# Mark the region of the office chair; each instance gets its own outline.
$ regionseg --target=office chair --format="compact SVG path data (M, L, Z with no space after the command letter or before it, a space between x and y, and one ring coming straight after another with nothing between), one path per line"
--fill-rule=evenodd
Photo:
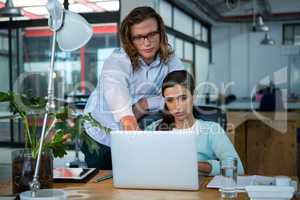
M220 124L223 129L226 130L227 126L227 119L226 114L221 108L210 106L194 106L194 114L195 118L200 119L204 121L212 121ZM151 112L145 115L138 120L139 127L143 130L149 125L153 122L158 121L156 120L162 119L162 111L157 111L159 112Z

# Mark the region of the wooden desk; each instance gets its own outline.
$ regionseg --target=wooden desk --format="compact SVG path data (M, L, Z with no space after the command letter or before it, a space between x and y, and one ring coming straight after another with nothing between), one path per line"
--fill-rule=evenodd
M73 199L94 199L117 200L173 200L216 200L221 199L218 190L214 189L208 189L204 186L209 182L210 178L206 178L202 181L201 186L199 191L173 191L151 190L144 190L124 189L120 189L114 188L112 183L112 179L106 180L99 183L95 183L95 180L100 176L109 172L103 171L96 176L87 183L85 184L56 183L55 186L57 188L62 188L68 193L68 198ZM247 194L241 192L238 199L243 200L248 200Z
M120 189L114 188L112 183L112 179L106 180L95 184L95 180L101 176L110 173L109 171L102 171L86 183L55 183L53 188L59 188L64 189L67 194L68 199L75 200L98 200L96 199L110 200L173 200L221 200L219 193L217 189L208 189L205 187L211 178L206 178L202 181L201 185L200 190L196 191L174 191L152 190ZM5 183L0 183L0 195L9 195L11 191L9 182ZM249 200L246 193L238 193L238 200Z
M300 117L299 113L294 112L280 113L272 113L236 112L228 112L227 115L228 120L229 136L235 147L244 165L247 174L278 175L297 176L297 145L296 122Z

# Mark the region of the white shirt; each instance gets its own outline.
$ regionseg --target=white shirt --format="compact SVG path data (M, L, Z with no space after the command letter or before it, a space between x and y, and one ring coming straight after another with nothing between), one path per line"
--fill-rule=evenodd
M128 115L134 115L132 111L132 105L142 98L146 96L150 110L157 110L163 107L164 102L161 95L161 88L163 80L167 74L173 71L183 69L181 61L175 56L171 57L166 64L162 63L158 54L154 61L148 65L140 58L140 67L138 70L134 71L129 57L122 48L118 48L108 57L104 63L101 75L96 88L92 93L88 100L87 104L85 108L85 113L90 113L99 122L104 126L118 131L121 128L120 123L121 118ZM110 146L110 136L106 134L101 130L92 126L88 123L85 124L85 129L91 138L102 144Z

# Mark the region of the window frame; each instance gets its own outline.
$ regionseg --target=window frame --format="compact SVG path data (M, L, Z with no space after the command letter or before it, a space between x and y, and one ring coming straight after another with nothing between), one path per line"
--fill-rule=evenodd
M300 23L292 23L290 24L283 24L282 27L282 45L287 45L300 46L300 45L296 45L295 43L295 39L296 35L295 34L295 29L297 25L300 29ZM287 40L286 36L285 31L287 27L292 27L292 36L293 34L292 41L293 39L292 44L286 44L286 40Z

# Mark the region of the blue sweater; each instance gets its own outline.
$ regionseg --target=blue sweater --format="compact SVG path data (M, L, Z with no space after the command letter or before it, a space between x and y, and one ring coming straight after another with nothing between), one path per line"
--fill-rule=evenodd
M243 175L244 171L242 163L234 147L230 141L222 127L218 124L214 122L204 121L200 120L196 120L196 121L192 127L188 129L197 132L197 155L198 161L207 162L213 167L209 175L214 176L220 174L220 164L219 160L225 159L229 157L234 157L238 158L238 174ZM146 130L155 130L157 126L162 120L158 120L146 128ZM187 131L187 129L172 129L175 131Z

